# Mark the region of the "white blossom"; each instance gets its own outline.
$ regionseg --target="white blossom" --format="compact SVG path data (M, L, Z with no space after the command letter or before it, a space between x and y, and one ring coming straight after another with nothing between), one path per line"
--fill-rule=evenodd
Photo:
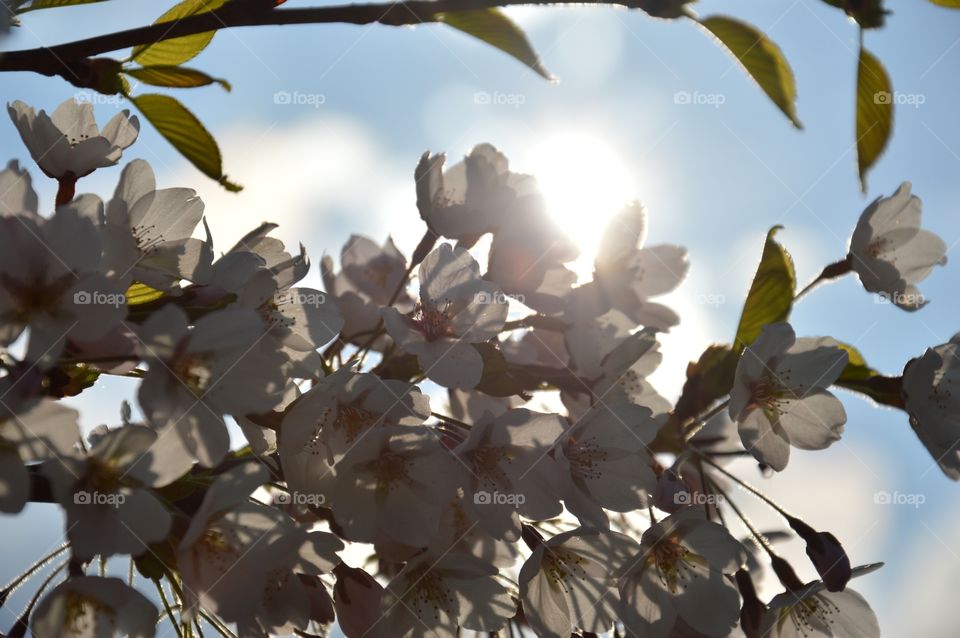
M903 393L912 428L920 439L942 471L953 480L960 480L960 391L954 396L955 384L960 382L960 333L947 343L929 349L920 357L909 362L903 373Z
M740 610L740 599L735 586L727 577L745 564L747 551L722 525L703 519L702 508L687 507L652 525L643 534L640 553L619 585L624 608L624 622L629 636L651 638L671 636L680 620L700 635L721 637L729 635L736 625Z
M45 219L34 216L12 215L0 216L0 346L10 345L29 326L28 360L46 364L56 359L65 348L67 340L93 341L105 335L125 317L126 307L123 291L98 272L101 258L101 242L95 225L72 207L60 207L52 218Z
M77 576L64 581L51 590L38 604L32 615L30 629L34 638L111 638L115 636L125 636L131 638L154 638L158 610L143 594L125 584L122 579L109 577Z
M563 510L559 502L559 467L548 453L564 430L564 423L559 415L538 413L522 408L506 411L496 419L488 418L473 425L466 440L454 450L468 469L463 504L468 516L494 537L515 541L520 539L520 516L534 520L545 520L559 515Z
M56 497L65 511L67 518L66 528L74 556L88 560L97 555L128 554L136 556L143 552L148 544L164 540L170 531L172 520L166 508L150 489L169 484L189 470L192 462L177 445L169 445L174 439L160 437L150 428L138 425L128 425L99 434L86 457L64 456L45 462L43 472L49 477Z
M38 210L38 197L32 186L31 176L26 169L21 169L17 160L11 160L5 169L0 172L0 216L9 215L26 214L27 216L36 215Z
M70 453L80 440L80 431L77 423L78 413L74 410L52 401L41 401L18 414L11 411L5 403L0 408L0 513L18 513L30 498L31 482L25 463L54 459ZM8 401L9 386L3 394L4 400Z
M508 303L497 286L480 278L479 265L466 250L442 244L425 258L419 269L420 301L413 317L403 316L396 308L388 307L381 310L387 331L401 349L417 356L421 367L429 379L445 387L473 388L481 381L483 364L481 354L470 344L483 342L495 337L503 327L508 311Z
M375 429L356 441L347 453L335 464L335 474L327 504L346 538L359 542L392 541L416 547L424 547L438 536L441 512L445 504L452 498L461 482L460 475L463 469L450 451L442 447L435 434L421 426L391 426Z
M18 100L8 105L8 112L33 159L48 176L59 179L75 179L87 175L98 168L115 165L121 157L123 151L137 139L139 132L139 119L125 110L116 114L101 132L95 121L92 104L70 98L59 105L51 116L42 110L37 114L34 108Z
M876 615L862 596L849 587L839 592L829 592L821 581L815 581L795 591L787 591L776 596L770 602L768 611L764 614L761 626L761 635L768 638L879 638L880 630ZM859 577L877 569L883 564L872 564L853 568L853 577Z
M185 313L171 304L156 312L143 325L140 332L142 357L149 362L149 369L139 389L138 398L150 424L162 431L172 430L187 452L205 466L214 466L229 450L229 436L223 419L224 415L258 414L269 410L281 400L285 385L281 370L284 358L257 346L266 328L257 314L250 309L228 308L200 317L190 329Z
M904 182L891 197L879 197L864 210L850 239L849 256L852 266L866 290L880 294L904 310L917 310L927 302L915 285L930 275L934 266L946 264L947 245L939 236L920 227L923 202L916 196L911 194L911 182Z
M184 279L192 281L202 279L212 260L211 245L191 236L203 217L204 205L193 189L173 188L157 190L154 172L146 161L134 160L125 166L113 196L106 206L103 232L107 255L113 259L110 265L120 279L127 282L134 280L158 289L170 289Z
M516 607L507 588L497 579L498 571L496 567L478 558L462 554L436 554L424 552L408 562L387 586L381 601L382 617L374 629L379 629L379 635L401 638L457 638L457 627L482 632L498 632L516 612Z
M655 477L652 467L653 460L646 445L656 436L657 426L649 409L629 403L621 396L610 397L610 403L599 403L590 409L559 438L554 453L561 472L561 492L566 508L584 524L596 527L607 527L608 519L604 509L620 512L632 511L644 506L646 497L654 489Z
M847 365L848 355L835 340L827 337L796 339L792 326L782 322L765 326L755 341L743 351L737 366L734 385L730 395L729 415L737 421L743 446L759 461L779 472L787 466L790 446L808 450L824 449L839 439L846 421L846 414L841 402L826 389L837 379Z
M604 530L578 528L555 536L537 546L522 567L519 576L520 595L526 620L539 638L568 638L576 630L600 634L608 632L619 618L620 602L617 583L634 558L640 546L626 535Z

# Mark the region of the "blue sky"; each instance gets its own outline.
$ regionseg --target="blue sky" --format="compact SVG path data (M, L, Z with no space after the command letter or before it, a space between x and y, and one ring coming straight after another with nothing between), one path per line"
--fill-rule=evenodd
M317 262L324 252L336 255L351 232L362 232L380 240L392 232L408 254L422 230L413 205L413 168L423 150L446 151L454 161L477 142L493 142L511 158L515 169L545 176L564 225L587 245L622 198L635 197L647 204L651 241L683 244L691 250L691 275L670 300L685 322L665 339L666 362L656 379L666 393L676 392L686 362L712 341L730 340L767 228L783 223L781 239L794 256L801 282L844 254L853 225L866 204L908 179L924 202L924 225L947 240L950 262L920 286L932 303L915 315L876 302L852 277L815 291L795 309L792 322L801 336L827 334L856 345L876 369L898 374L905 361L960 330L956 284L960 227L960 130L953 122L960 96L960 14L917 0L893 0L887 28L866 34L866 46L884 62L902 99L924 103L897 107L894 140L869 176L867 196L859 192L853 147L857 30L840 12L816 0L762 2L706 0L695 7L700 15L725 13L754 23L780 45L796 74L803 131L797 131L723 51L689 21L663 22L619 8L511 8L559 82L551 85L503 54L440 25L407 28L336 26L247 28L223 33L190 65L233 82L232 94L213 87L176 93L221 140L226 173L248 188L238 196L225 193L191 167L147 126L126 158L143 157L154 165L161 186L190 186L201 192L220 249L264 218L281 223L280 238L304 243ZM872 601L886 635L938 635L956 625L945 597L960 575L955 487L935 468L901 413L873 408L855 396L843 395L849 418L843 441L824 453L798 454L785 474L763 484L812 524L836 532L857 562L887 561L887 567L855 586ZM6 48L23 48L61 42L152 21L162 10L156 2L118 0L98 5L30 14ZM0 563L3 579L59 538L59 516L33 509L30 516L2 521L16 550ZM58 79L9 73L0 90L4 101L19 99L48 110L78 91ZM115 393L131 391L125 379L81 398L85 427L116 419ZM922 507L874 505L877 490L925 495ZM109 196L120 170L110 168L80 183L79 189ZM12 125L0 123L0 146L8 157L28 158ZM103 102L96 109L104 121L117 107ZM701 104L677 104L677 92L689 94ZM742 474L757 483L763 480L745 463ZM50 185L40 182L43 201L52 201ZM291 104L276 103L277 92L291 94Z

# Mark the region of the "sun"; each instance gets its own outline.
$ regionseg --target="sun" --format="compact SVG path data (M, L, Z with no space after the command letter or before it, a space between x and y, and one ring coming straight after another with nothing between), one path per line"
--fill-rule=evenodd
M590 272L597 245L607 223L628 201L637 197L636 182L623 159L613 147L600 136L585 131L553 134L531 151L526 168L535 176L546 201L549 213L565 232L580 248L581 256L574 268L581 276Z

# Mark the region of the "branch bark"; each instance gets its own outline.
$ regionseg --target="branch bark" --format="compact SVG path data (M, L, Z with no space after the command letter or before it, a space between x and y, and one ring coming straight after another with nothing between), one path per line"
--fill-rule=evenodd
M51 76L58 75L77 86L89 86L90 77L89 58L138 45L154 43L174 38L230 28L252 26L337 23L362 25L377 23L390 26L400 26L434 22L438 13L474 10L520 5L612 5L608 0L478 0L414 0L376 4L357 4L295 9L275 9L272 1L256 0L233 0L215 11L189 16L178 21L145 26L47 47L12 51L0 54L0 72L26 71ZM644 0L627 0L626 6L638 7Z

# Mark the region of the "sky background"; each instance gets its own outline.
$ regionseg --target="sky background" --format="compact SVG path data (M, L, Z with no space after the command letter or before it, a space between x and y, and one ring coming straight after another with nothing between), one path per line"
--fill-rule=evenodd
M794 257L801 284L844 255L852 228L865 205L909 179L924 203L924 225L947 240L950 261L919 286L932 304L913 315L879 302L851 277L817 290L796 307L791 320L799 335L829 335L858 347L877 370L899 375L905 362L960 330L956 289L960 225L960 128L953 122L960 98L960 14L917 0L892 0L887 28L866 33L866 46L885 63L900 99L921 105L898 105L893 141L870 174L867 195L860 193L853 142L858 31L842 13L817 0L705 1L695 6L700 15L728 14L755 24L781 46L796 75L803 132L796 130L725 52L690 21L656 21L639 12L608 8L518 8L510 10L559 82L548 83L506 55L439 24L405 28L326 25L248 28L224 32L190 65L232 82L232 94L210 87L175 93L219 139L227 175L247 188L239 194L226 193L187 163L148 125L124 158L150 160L161 187L190 186L201 194L218 249L223 250L264 219L282 224L276 235L293 246L302 241L317 264L323 253L337 255L350 233L363 233L380 242L391 232L408 256L423 230L414 205L413 170L422 151L444 151L455 162L476 143L491 142L508 155L512 169L538 175L562 225L582 244L585 265L603 224L627 198L639 198L649 210L649 243L679 243L690 249L691 275L666 302L680 312L683 323L663 339L664 364L653 379L664 395L676 396L686 364L711 342L730 340L769 226L785 225L779 237ZM750 462L733 466L815 527L835 532L856 564L885 560L885 568L852 585L870 600L886 636L942 635L958 626L954 586L960 581L959 488L943 476L898 411L876 409L857 396L842 394L849 416L843 440L825 452L794 452L787 472L765 481ZM154 1L116 0L104 4L29 14L3 48L16 49L52 44L151 22L165 7ZM34 505L24 517L4 517L0 580L6 580L62 538L60 515L53 507ZM5 103L17 99L49 111L78 90L61 80L20 73L3 76L0 95ZM85 427L117 422L119 397L133 395L133 380L108 380L76 401ZM0 122L0 149L31 167L43 204L50 207L54 190L31 164L12 124ZM120 167L101 170L80 182L78 190L110 197ZM922 506L875 504L877 491L923 496ZM94 95L101 124L119 108L117 102ZM784 551L811 578L800 545ZM0 627L10 627L17 601L0 609ZM765 529L777 525L766 510L752 508ZM677 93L690 94L692 104L678 104ZM315 271L307 282L320 285Z

